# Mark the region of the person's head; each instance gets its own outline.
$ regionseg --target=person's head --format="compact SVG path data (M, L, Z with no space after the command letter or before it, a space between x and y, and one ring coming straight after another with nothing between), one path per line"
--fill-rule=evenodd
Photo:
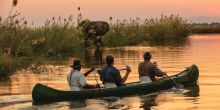
M151 58L151 53L149 52L145 52L143 56L145 61L149 61Z
M75 70L79 70L80 71L82 66L83 66L80 62L80 60L73 60L73 64L69 67L71 67Z
M110 66L114 64L114 57L110 55L109 54L106 58L106 62L108 66Z

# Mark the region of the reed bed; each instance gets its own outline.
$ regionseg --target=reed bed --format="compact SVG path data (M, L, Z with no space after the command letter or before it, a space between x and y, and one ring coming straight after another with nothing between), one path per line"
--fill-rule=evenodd
M153 19L149 19L141 20L140 18L125 20L121 20L123 21L117 20L117 22L115 23L110 23L110 30L104 39L105 44L109 46L118 46L131 45L135 45L139 44L143 42L149 42L156 41L165 42L173 40L181 39L182 40L188 36L191 32L191 27L189 23L181 17L178 15L173 15L167 16L162 14L160 18Z
M42 58L60 57L59 58L71 56L75 53L80 52L83 48L83 38L82 34L81 27L77 27L73 20L72 16L63 19L60 17L51 19L46 21L44 26L35 27L31 27L25 19L17 17L21 14L16 12L15 14L8 17L4 19L0 17L0 74L0 78L14 73L16 69L29 68L31 64L32 64ZM164 42L172 40L181 39L181 40L185 38L190 34L191 30L190 24L181 17L177 15L173 15L167 16L162 14L160 18L156 19L148 19L142 20L138 18L134 19L124 20L118 20L114 21L111 17L109 24L110 24L110 30L103 38L104 45L108 47L120 46L135 45L145 42L157 41Z
M72 22L71 17L67 19L62 19L59 16L57 19L53 18L50 20L46 20L45 25L38 27L30 27L27 22L23 18L19 19L18 17L20 13L16 13L4 19L0 18L0 58L1 56L0 63L0 77L5 75L6 73L10 74L14 72L10 67L20 68L20 63L21 65L22 60L27 59L33 63L38 59L44 57L42 58L60 57L71 56L74 52L79 51L82 46L83 39L81 31L74 26L74 22ZM29 65L22 64L26 67ZM30 64L32 63L27 63Z

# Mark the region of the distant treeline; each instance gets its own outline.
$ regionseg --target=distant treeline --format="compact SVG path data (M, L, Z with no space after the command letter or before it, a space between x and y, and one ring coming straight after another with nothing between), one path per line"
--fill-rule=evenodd
M202 33L220 33L220 23L213 23L209 24L207 23L203 23L197 24L199 23L193 23L192 26L192 32L197 34Z

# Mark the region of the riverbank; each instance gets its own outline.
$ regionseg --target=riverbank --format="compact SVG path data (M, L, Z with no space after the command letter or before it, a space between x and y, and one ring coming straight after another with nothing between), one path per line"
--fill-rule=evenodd
M6 77L13 73L18 69L29 68L31 64L38 63L39 65L45 63L43 59L54 58L60 58L72 56L83 49L83 38L81 28L76 26L71 17L62 19L60 18L56 19L54 18L46 21L44 26L34 27L28 27L28 23L23 19L18 19L19 12L6 18L0 20L0 78ZM161 17L157 19L148 19L142 20L138 18L134 19L124 20L117 20L115 21L110 18L110 30L103 38L104 45L107 47L112 47L132 45L136 45L140 44L144 42L172 42L184 40L191 32L191 25L185 20L181 17L177 15L173 15L167 16L162 14Z
M196 34L212 33L220 33L220 23L213 23L209 24L207 23L203 23L199 24L193 23L191 27L192 27L192 32Z

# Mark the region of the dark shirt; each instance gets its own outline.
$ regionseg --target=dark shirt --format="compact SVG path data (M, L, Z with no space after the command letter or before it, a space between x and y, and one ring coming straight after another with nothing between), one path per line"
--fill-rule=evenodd
M108 83L114 83L118 86L120 86L122 81L122 80L119 70L117 69L113 66L106 66L105 68L101 69L100 74L100 79L102 80L103 84Z
M158 66L154 64L150 61L143 61L145 62L141 62L138 67L138 69L139 77L144 76L149 76L153 82L154 81L156 80L155 76L160 77L164 76L165 75L164 72L163 72L157 67Z

